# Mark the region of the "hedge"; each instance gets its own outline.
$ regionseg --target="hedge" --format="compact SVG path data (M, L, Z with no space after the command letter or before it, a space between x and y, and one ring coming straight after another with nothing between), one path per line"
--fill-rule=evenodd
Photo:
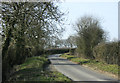
M118 64L118 57L120 57L120 55L118 54L120 50L119 47L118 42L111 42L107 43L102 43L98 45L95 47L94 46L93 53L93 54L96 60L105 62L109 64ZM119 43L120 43L120 42L119 41Z

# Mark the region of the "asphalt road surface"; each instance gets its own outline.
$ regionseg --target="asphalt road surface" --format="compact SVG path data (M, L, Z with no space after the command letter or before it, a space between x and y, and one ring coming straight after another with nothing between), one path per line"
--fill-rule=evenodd
M54 67L60 72L70 78L74 81L117 81L117 79L115 79L106 75L104 75L95 71L89 69L80 65L74 63L66 59L59 57L60 54L54 54L56 55L51 55L50 54L49 59Z

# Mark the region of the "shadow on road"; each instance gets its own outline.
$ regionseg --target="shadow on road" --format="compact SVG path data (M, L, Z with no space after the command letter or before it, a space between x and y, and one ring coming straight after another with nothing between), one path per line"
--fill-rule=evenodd
M65 63L53 63L53 65L79 65L77 64L73 64L67 63L69 64Z
M57 58L53 58L49 60L57 60L68 61L67 59L58 58L56 59Z

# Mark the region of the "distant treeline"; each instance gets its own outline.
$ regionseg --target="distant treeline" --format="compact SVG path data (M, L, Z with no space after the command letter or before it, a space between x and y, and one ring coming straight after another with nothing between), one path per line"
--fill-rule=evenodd
M76 48L57 48L55 49L51 49L45 50L45 54L58 54L70 52L73 53L74 52Z

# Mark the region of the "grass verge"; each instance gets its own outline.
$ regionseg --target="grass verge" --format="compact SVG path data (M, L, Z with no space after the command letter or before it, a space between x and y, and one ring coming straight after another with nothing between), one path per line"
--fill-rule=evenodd
M114 64L108 64L94 60L86 59L76 57L72 55L68 55L68 52L66 55L66 53L62 55L61 56L61 57L66 58L76 63L83 65L87 65L87 66L92 68L96 70L99 70L113 74L117 76L118 74L118 65Z
M42 57L38 56L37 57L33 57L29 58L25 61L26 62L22 64L15 67L16 71L10 78L9 81L71 81L71 80L62 74L56 71L48 71L44 70L44 66L48 64L49 63L47 58Z

